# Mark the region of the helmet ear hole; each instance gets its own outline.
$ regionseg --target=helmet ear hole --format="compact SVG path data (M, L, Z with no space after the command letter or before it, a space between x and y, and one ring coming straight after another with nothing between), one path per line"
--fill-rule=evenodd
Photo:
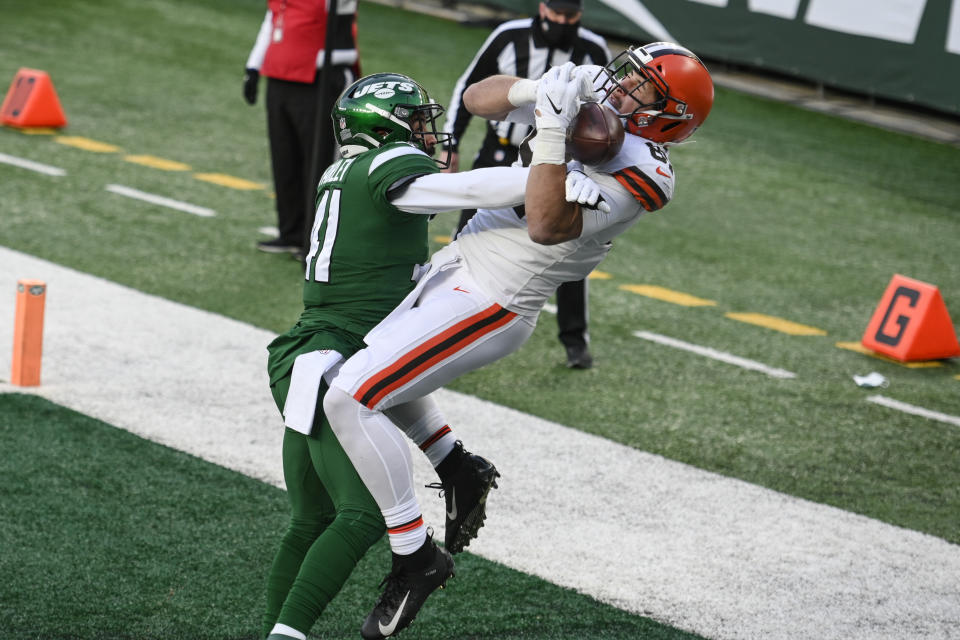
M669 131L669 130L681 125L683 123L680 121L672 121L667 124L661 128L661 132L665 132Z

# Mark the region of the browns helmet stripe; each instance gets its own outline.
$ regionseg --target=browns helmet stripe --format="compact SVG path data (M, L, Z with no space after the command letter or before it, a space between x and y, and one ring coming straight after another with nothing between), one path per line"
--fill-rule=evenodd
M672 54L690 57L699 61L701 60L691 51L674 43L664 42L656 42L638 47L636 49L642 49L654 59L661 56Z

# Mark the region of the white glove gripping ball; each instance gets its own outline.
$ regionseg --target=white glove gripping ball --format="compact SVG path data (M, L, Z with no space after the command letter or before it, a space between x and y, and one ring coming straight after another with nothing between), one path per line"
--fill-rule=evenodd
M561 66L552 68L546 72L540 80L537 89L537 100L535 110L537 130L550 129L560 129L564 131L569 127L571 121L575 117L580 105L579 97L582 84L574 74L575 66L572 62L568 62Z
M610 213L610 205L602 198L599 185L582 171L578 169L573 169L567 174L566 183L566 201L571 202L576 202L585 208L596 209L604 213Z

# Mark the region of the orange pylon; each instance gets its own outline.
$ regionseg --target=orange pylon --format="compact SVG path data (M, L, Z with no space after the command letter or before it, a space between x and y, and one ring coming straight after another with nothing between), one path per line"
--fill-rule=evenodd
M35 127L64 127L67 121L51 79L45 71L22 68L17 73L0 108L0 123L20 128Z

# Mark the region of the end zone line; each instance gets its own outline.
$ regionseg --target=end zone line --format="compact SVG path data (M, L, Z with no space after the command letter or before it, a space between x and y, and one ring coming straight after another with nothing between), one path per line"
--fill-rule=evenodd
M781 369L771 367L759 362L736 356L707 347L700 346L658 334L645 331L636 331L632 333L637 337L701 355L710 358L752 370L760 372L772 377L784 379L791 379L796 377L795 373Z
M960 427L960 417L958 417L934 411L888 398L880 395L874 395L866 398L866 400L886 407L922 417L955 425Z
M0 152L0 162L52 176L65 176L67 172L63 169L56 167L9 155Z
M213 217L217 214L213 210L157 195L141 191L121 185L107 184L106 190L116 194L144 201L193 214L202 217Z

